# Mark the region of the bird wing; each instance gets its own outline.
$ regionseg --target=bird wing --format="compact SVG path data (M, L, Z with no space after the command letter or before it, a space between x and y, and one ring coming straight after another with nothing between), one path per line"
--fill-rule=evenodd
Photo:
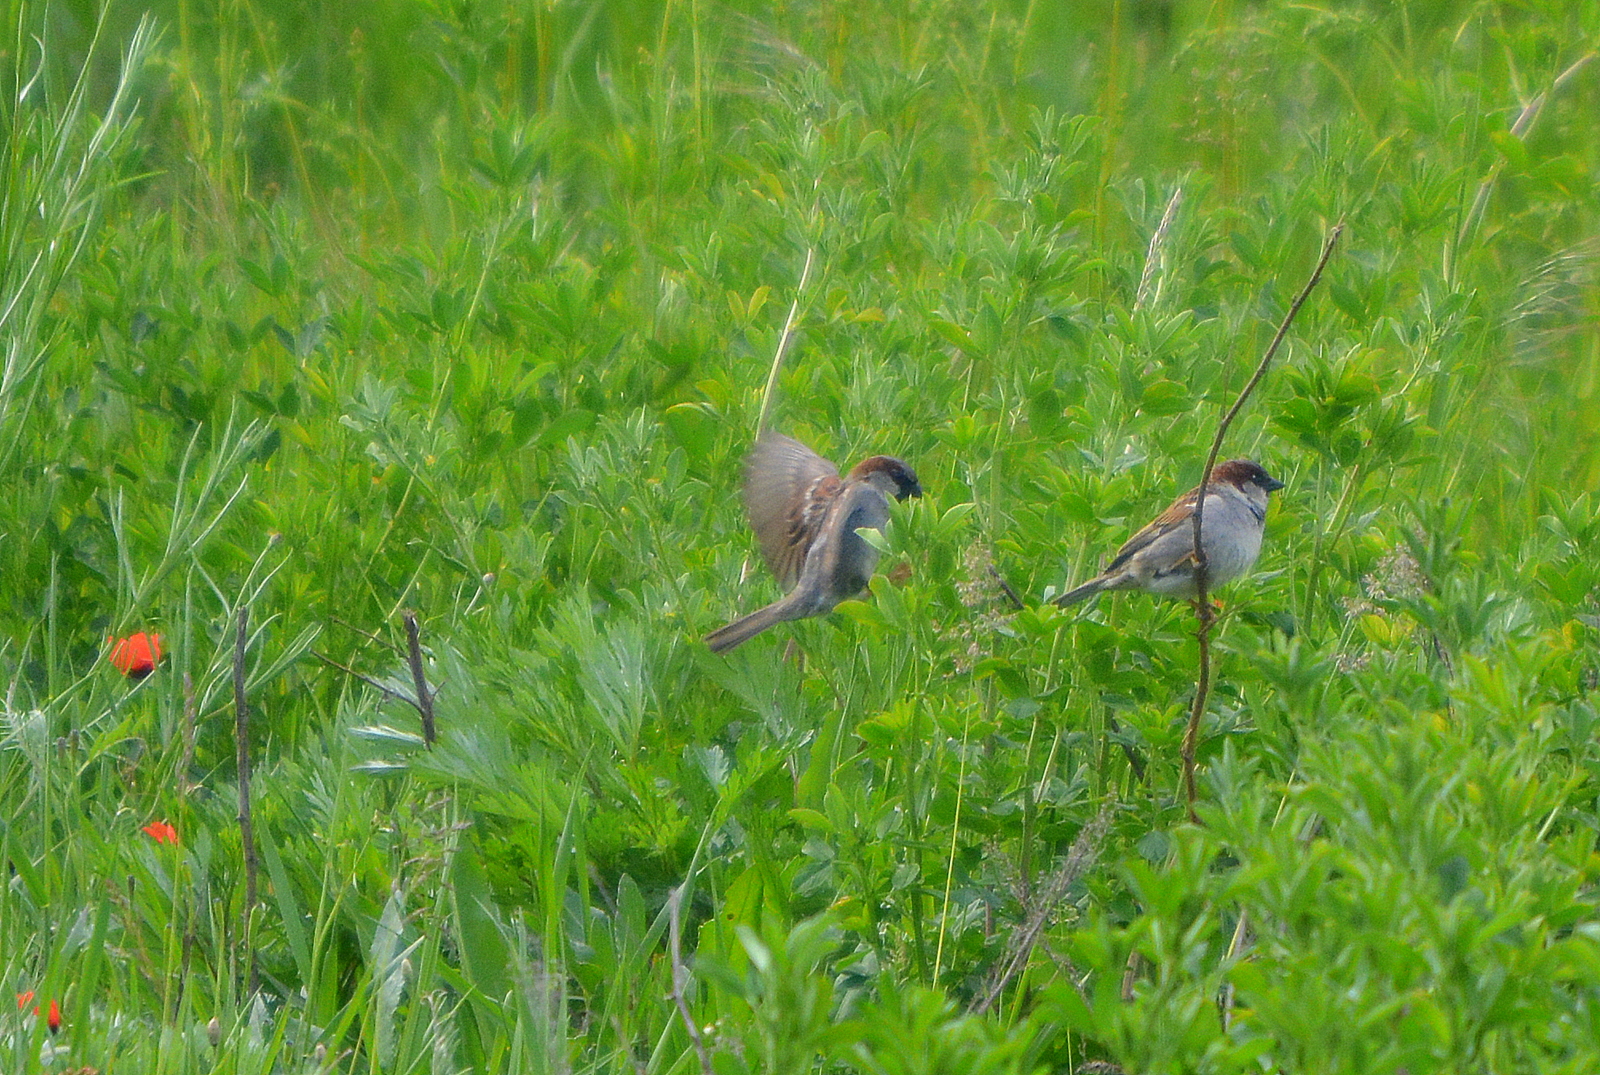
M761 548L763 558L784 591L793 588L799 579L809 551L827 517L829 507L843 485L835 467L806 446L789 437L771 432L762 435L746 460L743 490L748 514Z
M1181 527L1192 527L1193 508L1199 489L1194 489L1182 495L1163 512L1129 539L1118 551L1103 574L1114 574L1126 565L1133 557ZM1192 554L1192 536L1188 539L1190 543L1190 559Z
M881 529L888 521L889 505L880 491L866 481L845 481L828 507L826 518L809 544L798 579L784 597L709 634L704 641L716 654L730 650L778 623L826 614L840 601L854 596L865 587L877 562L877 552L855 532L862 528Z

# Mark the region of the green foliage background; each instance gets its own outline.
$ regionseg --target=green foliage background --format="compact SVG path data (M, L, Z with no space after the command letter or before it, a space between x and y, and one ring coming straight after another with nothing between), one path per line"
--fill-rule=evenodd
M1 972L16 993L60 998L66 1026L55 1038L24 1002L0 1015L0 1067L160 1071L875 1072L1592 1071L1600 1053L1600 917L1596 914L1600 293L1596 288L1600 8L1592 3L805 3L183 0L134 5L7 3L0 403ZM1197 654L1186 609L1122 595L1070 616L1042 604L1197 477L1211 436L1337 220L1348 227L1326 277L1227 445L1284 478L1257 576L1226 591L1217 687L1203 732L1201 826L1186 822L1176 760ZM735 491L790 304L798 332L777 386L778 425L842 464L882 451L911 460L929 495L897 512L872 598L712 658L698 637L772 596ZM246 933L231 682L236 615L245 608L261 902ZM399 620L420 613L442 738L421 750ZM137 684L108 665L108 637L159 631L167 659ZM159 818L177 826L176 848L140 832Z

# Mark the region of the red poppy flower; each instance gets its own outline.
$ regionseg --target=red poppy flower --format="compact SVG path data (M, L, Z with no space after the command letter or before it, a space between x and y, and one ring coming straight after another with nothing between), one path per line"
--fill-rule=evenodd
M110 661L117 670L131 679L140 680L152 673L163 656L160 635L138 632L124 638L107 640L112 642Z
M176 828L164 820L153 822L143 827L143 831L159 844L168 844L177 845L179 840Z
M58 1001L52 997L49 1003L46 1018L47 1025L52 1035L58 1033L62 1024L62 1015ZM19 1011L24 1010L35 997L34 991L30 990L16 994L17 1007ZM32 1011L36 1017L41 1015L40 1006L35 1006Z

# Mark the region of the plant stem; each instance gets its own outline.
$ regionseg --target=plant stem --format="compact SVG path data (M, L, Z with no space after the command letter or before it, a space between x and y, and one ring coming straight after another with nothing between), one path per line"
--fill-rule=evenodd
M1252 376L1219 424L1201 476L1192 519L1194 556L1196 564L1196 587L1195 610L1198 623L1196 637L1199 647L1199 665L1196 689L1181 748L1184 789L1190 820L1198 824L1196 812L1195 755L1200 722L1208 699L1211 679L1210 636L1215 620L1208 593L1208 563L1202 537L1204 507L1211 476L1226 433L1249 397L1265 375L1276 352L1300 309L1319 280L1344 227L1342 221L1331 230L1312 274L1288 310Z

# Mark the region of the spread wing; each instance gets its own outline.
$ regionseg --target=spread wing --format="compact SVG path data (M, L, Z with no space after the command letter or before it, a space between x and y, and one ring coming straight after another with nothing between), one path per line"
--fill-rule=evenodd
M770 432L762 436L746 460L743 491L749 519L759 541L763 558L785 592L792 588L798 580L808 552L827 516L828 508L842 484L836 468L806 446L789 437Z

